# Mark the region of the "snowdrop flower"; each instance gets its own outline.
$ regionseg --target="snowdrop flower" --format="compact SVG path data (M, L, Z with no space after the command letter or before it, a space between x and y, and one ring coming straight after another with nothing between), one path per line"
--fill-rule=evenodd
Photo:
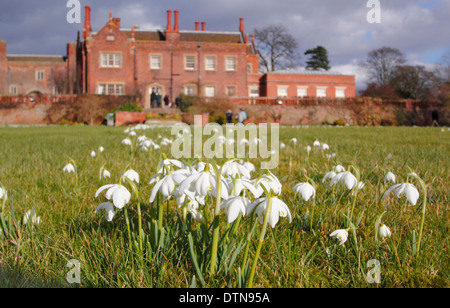
M122 140L121 143L122 144L124 145L131 146L132 144L131 140L128 138L126 138Z
M393 190L395 194L399 199L402 195L406 195L407 199L411 204L415 206L419 197L419 193L417 189L413 184L407 183L403 183L399 184L396 184L389 188L383 196L382 199L383 201Z
M284 149L286 146L284 143L280 143L280 149Z
M311 197L314 198L316 192L314 188L311 184L307 183L298 183L300 184L296 184L293 189L294 192L299 194L302 196L303 200L308 201Z
M326 180L330 178L331 179L333 179L336 175L337 174L333 171L331 171L327 173L324 177L322 181L322 183L325 183ZM331 187L334 184L330 184Z
M312 148L310 147L312 146L306 146L305 149L309 155L309 153L310 153Z
M37 216L36 215L34 208L25 213L25 214L23 218L23 223L26 224L30 221L31 221L31 223L37 226L40 224L41 220L41 218Z
M104 147L102 146L99 147L99 151L100 153L104 152Z
M293 138L289 141L295 145L297 143L297 139L295 138Z
M104 202L106 203L102 203L96 208L95 213L97 213L102 210L104 211L105 219L109 222L111 222L115 214L114 207L112 203L110 202Z
M66 165L63 168L63 172L71 173L72 171L74 174L75 170L74 166L70 163Z
M381 224L381 226L379 228L379 236L383 239L387 237L391 237L391 233L390 228L383 224Z
M324 143L322 145L321 143L322 150L329 150L329 148L328 144Z
M389 171L385 176L384 180L385 184L388 182L396 183L394 182L396 182L396 178L394 174L393 173Z
M357 187L358 183L357 178L351 173L347 171L346 172L342 172L338 173L332 178L331 182L331 186L339 182L344 183L348 190L349 189L350 190L356 187Z
M178 185L189 176L192 174L186 169L180 169L172 173L165 175L162 179L157 182L153 188L149 201L151 204L154 201L159 190L164 200L168 200L174 193L176 185ZM158 174L153 176L149 184L151 184L155 182L157 178Z
M338 240L339 240L339 245L342 246L347 241L348 237L348 231L344 229L338 229L330 234L330 237L332 237Z
M2 187L0 187L0 200L4 198L6 199L7 193L7 191Z
M250 173L255 171L256 169L254 165L255 164L253 164L250 162L244 162L243 165L249 172Z
M335 165L337 166L333 167L333 170L336 172L345 172L345 168L341 165Z
M104 169L102 173L102 177L106 179L106 178L110 178L111 176L110 172L108 170Z
M106 196L107 199L112 201L115 207L120 209L124 207L130 200L131 198L131 194L126 187L123 186L119 184L109 184L101 187L96 191L95 196L97 198L99 194L103 191L107 189Z
M254 196L257 198L262 195L264 191L263 186L268 192L272 191L275 195L281 195L282 185L278 179L275 175L269 171L269 175L264 175L254 181L254 186L255 186L257 190L257 194Z
M316 139L313 143L313 146L316 147L320 147L321 145L319 141L317 140Z
M242 191L246 190L250 191L253 195L258 197L261 195L255 187L250 179L246 178L229 178L225 181L227 181L227 185L230 195L234 196L238 196L240 195Z
M133 169L129 169L121 176L127 178L131 181L133 181L139 184L139 174L135 171ZM125 181L125 179L122 180Z
M251 213L254 209L258 217L260 223L262 224L264 221L264 216L267 209L268 205L269 198L271 198L271 211L269 214L269 219L268 221L272 228L274 228L278 222L280 217L288 217L291 224L292 220L292 217L288 207L284 202L276 197L263 197L265 198L260 198L249 205L247 213Z
M235 161L227 161L223 166L221 171L224 176L235 178L239 176L239 177L250 178L251 176L249 170L243 165L242 165Z
M223 178L217 179L215 175L209 171L209 165L205 170L191 175L184 180L180 185L180 190L183 191L190 188L192 184L192 190L195 194L199 196L204 197L208 194L214 196L212 197L217 197L217 186L219 181L221 186L221 196L224 200L228 198L228 191Z
M136 132L135 131L131 131L131 133L130 131L128 135L131 136L136 136Z
M92 151L90 155L92 156L90 157L95 157L96 156L96 152L94 151Z
M190 200L189 201L186 206L187 211L191 214L194 219L195 220L201 223L205 223L205 220L201 213L198 211L199 205L200 204L196 201Z
M239 196L233 196L221 203L221 209L223 209L226 211L228 220L229 223L233 223L237 218L240 212L244 217L246 214L246 210L250 205L251 203L247 198Z

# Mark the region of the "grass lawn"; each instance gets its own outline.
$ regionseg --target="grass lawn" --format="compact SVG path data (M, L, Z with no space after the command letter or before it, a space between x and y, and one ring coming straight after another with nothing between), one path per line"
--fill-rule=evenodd
M149 200L154 185L148 182L157 171L162 152L171 158L169 145L143 152L120 143L126 137L125 128L73 126L51 126L47 127L0 127L0 187L7 191L7 200L1 199L0 246L0 287L190 287L242 287L247 285L263 226L255 216L240 217L229 225L224 212L216 220L212 214L216 200L208 195L205 207L199 207L207 223L196 221L176 205L174 197L166 201L159 197L150 205ZM279 140L286 145L280 152L280 165L273 172L282 185L282 193L277 197L288 205L292 220L282 216L274 228L268 226L259 252L253 286L269 288L324 287L449 287L448 228L450 131L445 128L395 127L281 127ZM96 206L106 201L105 191L95 197L96 190L107 184L119 184L122 173L131 168L139 174L140 180L135 192L129 183L121 183L131 191L131 201L121 210L116 210L114 219L108 223L102 213L95 213ZM323 177L338 164L356 175L355 165L365 186L356 193L340 183L332 188L329 181L322 182ZM393 183L384 184L384 177L389 170L396 175L396 183L408 182L416 186L420 196L415 207L403 196L399 198L393 193L381 200L384 193ZM305 201L292 190L295 184L309 179L316 184L315 200ZM174 139L169 128L156 127L137 131L137 136L144 135L159 144L164 137ZM219 230L218 259L215 274L210 273L211 246L215 227ZM66 278L71 268L67 266L68 260L78 260L81 283L69 284ZM407 175L414 171L425 183L427 196L421 244L417 251L425 192L416 178ZM330 234L337 229L348 229L348 239L342 246ZM33 207L40 224L24 223L23 217ZM392 235L383 239L377 233L379 221L389 227ZM63 173L63 167L72 160L75 164L77 173ZM367 276L374 277L372 269L378 269L380 283L368 283ZM249 160L257 167L251 178L258 178L260 160ZM112 174L110 178L99 178L102 166ZM329 145L328 151L312 145L316 140ZM379 260L379 267L368 266L369 260ZM311 145L310 154L304 149ZM105 152L98 152L101 145ZM141 223L142 235L138 232Z

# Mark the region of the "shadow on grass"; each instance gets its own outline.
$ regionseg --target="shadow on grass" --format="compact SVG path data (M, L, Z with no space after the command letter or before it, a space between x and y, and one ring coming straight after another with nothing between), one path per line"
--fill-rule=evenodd
M75 287L62 280L50 280L46 281L39 278L33 277L25 273L19 268L10 267L3 264L0 268L0 288L70 288Z

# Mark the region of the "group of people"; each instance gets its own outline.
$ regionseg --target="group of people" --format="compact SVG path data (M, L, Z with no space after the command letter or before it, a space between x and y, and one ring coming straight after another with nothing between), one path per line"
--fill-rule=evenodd
M160 92L156 92L155 90L152 90L150 101L151 108L161 108L162 100L162 96ZM167 108L172 108L173 106L169 99L169 96L166 94L163 99L164 103L164 106ZM177 108L179 107L180 103L180 99L178 96L175 101L175 104Z
M244 110L240 108L235 118L237 119L238 123L243 125L245 121L247 118L247 114ZM227 123L233 123L233 113L231 109L229 109L226 113Z

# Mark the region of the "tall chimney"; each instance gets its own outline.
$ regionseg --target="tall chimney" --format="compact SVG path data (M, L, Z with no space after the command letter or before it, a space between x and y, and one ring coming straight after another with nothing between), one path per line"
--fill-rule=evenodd
M179 16L179 12L180 11L176 10L174 12L175 19L174 26L174 30L175 32L179 32L179 22L178 18Z
M166 31L172 31L171 18L172 11L171 10L167 10L167 24Z
M206 23L205 22L201 22L202 30L202 31L206 31Z
M199 23L197 20L195 23L195 31L199 31Z
M239 32L244 33L244 18L240 18L240 21Z
M90 6L85 6L85 21L83 31L83 38L86 38L89 32L90 33L92 31L91 26L91 18L90 16L91 10Z

